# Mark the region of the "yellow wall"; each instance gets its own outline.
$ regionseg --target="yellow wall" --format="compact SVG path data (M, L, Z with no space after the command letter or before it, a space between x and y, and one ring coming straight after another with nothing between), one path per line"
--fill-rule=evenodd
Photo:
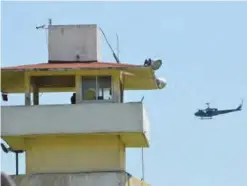
M104 170L125 170L125 151L124 146L118 136L104 135L96 135L86 136L76 135L74 136L42 136L30 138L25 138L25 144L27 149L26 154L26 170L27 174L31 173L44 172L72 172L81 171Z
M125 185L128 186L149 186L151 185L134 177L133 177L129 178L129 179L126 183Z
M25 84L27 85L25 78L26 75L31 77L32 76L46 76L77 75L85 76L90 75L112 75L116 77L120 75L120 72L124 72L124 89L129 90L148 90L157 89L156 81L154 77L154 71L150 68L145 68L139 67L141 68L125 69L103 69L95 70L91 69L87 70L60 70L58 69L49 71L25 71L27 72L21 71L1 71L1 89L3 92L14 93L25 93ZM40 88L40 92L70 92L75 91L75 87L65 87L57 88L54 87L50 88ZM33 91L31 86L29 90Z

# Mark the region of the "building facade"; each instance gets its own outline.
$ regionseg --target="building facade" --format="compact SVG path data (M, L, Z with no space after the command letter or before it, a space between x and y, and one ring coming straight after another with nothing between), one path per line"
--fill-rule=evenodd
M98 185L127 186L135 186L148 184L126 173L126 148L144 148L150 146L150 125L145 107L141 101L125 103L124 98L124 90L150 90L165 88L166 82L156 78L153 66L154 60L147 65L137 65L121 63L103 62L100 58L100 35L97 25L49 25L48 29L49 35L49 61L44 63L1 68L2 78L1 88L4 95L12 93L24 93L25 105L21 106L2 106L2 137L12 150L24 150L26 155L26 175L13 176L17 185L46 186L77 186L81 185L90 186ZM71 98L71 104L45 105L40 104L39 95L44 92L75 92Z

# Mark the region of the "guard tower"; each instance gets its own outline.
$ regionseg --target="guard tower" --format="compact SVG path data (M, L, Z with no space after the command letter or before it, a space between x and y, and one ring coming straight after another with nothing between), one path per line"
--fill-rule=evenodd
M2 77L1 90L4 95L12 93L24 93L25 105L21 106L2 106L1 120L2 126L2 139L6 141L13 150L24 150L26 155L26 175L14 176L17 185L44 186L77 186L81 185L90 186L102 185L119 186L129 186L147 184L125 172L126 148L134 148L149 147L149 124L148 117L142 102L124 103L124 90L147 90L165 88L166 82L156 78L155 73L156 68L154 61L148 60L142 65L103 62L100 58L100 33L97 25L49 25L48 29L49 37L49 59L47 63L5 67L1 69ZM46 92L75 92L74 104L42 105L39 101L39 94Z

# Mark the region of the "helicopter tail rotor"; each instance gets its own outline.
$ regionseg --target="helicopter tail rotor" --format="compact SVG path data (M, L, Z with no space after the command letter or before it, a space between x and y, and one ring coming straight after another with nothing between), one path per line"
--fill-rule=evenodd
M242 110L243 102L244 100L242 98L241 103L237 108L236 110Z

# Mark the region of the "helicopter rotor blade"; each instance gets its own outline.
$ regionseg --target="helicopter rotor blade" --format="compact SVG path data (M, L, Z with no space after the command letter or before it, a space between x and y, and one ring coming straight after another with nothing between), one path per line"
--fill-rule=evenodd
M208 105L207 106L208 109L210 107L210 103L208 102L204 104Z

